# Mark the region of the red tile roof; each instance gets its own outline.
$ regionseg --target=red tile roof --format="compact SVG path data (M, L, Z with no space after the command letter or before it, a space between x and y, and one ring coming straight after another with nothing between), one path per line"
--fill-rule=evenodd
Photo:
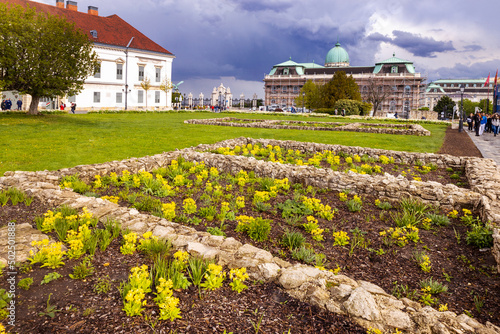
M35 8L38 11L42 11L52 15L56 15L65 17L70 21L75 23L76 27L80 29L89 36L89 39L96 43L111 45L115 46L126 47L132 37L135 37L129 48L157 52L172 55L172 53L151 40L117 15L113 15L105 17L67 9L26 0L0 0L0 2L20 5L24 7L28 5ZM91 29L97 31L97 38L93 38L90 33Z

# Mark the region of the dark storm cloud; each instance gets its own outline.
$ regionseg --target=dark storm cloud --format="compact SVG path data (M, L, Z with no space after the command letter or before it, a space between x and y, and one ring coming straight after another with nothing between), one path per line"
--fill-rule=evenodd
M482 43L495 28L487 22L495 22L497 10L484 11L484 6L462 4L464 8L460 11L456 11L456 1L442 0L437 9L434 1L420 0L417 7L413 2L390 0L384 2L373 0L317 0L313 2L290 0L145 0L139 3L135 0L77 0L79 11L85 12L88 5L99 7L99 15L104 16L116 14L175 55L172 68L173 82L184 81L183 89L189 90L191 81L218 80L222 77L234 77L234 85L243 82L247 88L252 82L257 87L263 87L262 80L275 64L291 59L297 62L313 62L323 65L327 53L338 40L348 52L352 66L369 66L390 57L393 50L387 51L387 43L404 49L421 58L430 69L444 66L451 60L449 53L453 52L454 61L466 63L484 59L484 49L500 44L497 39ZM57 0L37 0L54 6ZM366 32L379 27L383 29L367 36ZM457 67L448 71L463 70L468 73L468 69ZM450 33L443 41L438 40L443 36L445 31ZM417 69L423 73L427 70L422 64ZM239 94L239 88L230 87L235 94ZM440 72L448 74L446 68L441 67ZM204 94L209 94L213 87L208 87ZM437 15L439 11L445 11L448 15ZM499 6L500 2L496 1L491 6Z
M439 68L434 71L428 73L428 77L429 81L433 81L439 79L471 79L486 78L490 72L491 77L494 78L495 72L498 68L500 63L500 59L494 60L472 64L457 64L452 67L443 67Z
M420 35L398 30L395 30L391 33L395 36L392 38L378 33L374 33L368 36L368 39L375 41L386 42L402 48L412 53L416 56L423 57L428 57L432 58L436 57L436 53L441 53L455 50L451 41L437 41L433 38L429 37L423 37Z

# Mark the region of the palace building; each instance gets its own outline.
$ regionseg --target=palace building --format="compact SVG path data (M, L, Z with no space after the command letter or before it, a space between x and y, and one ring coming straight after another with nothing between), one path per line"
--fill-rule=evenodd
M100 68L95 75L86 79L82 90L77 96L63 96L55 99L49 98L41 99L40 108L56 109L61 102L65 103L69 109L70 102L75 102L78 109L94 110L109 109L145 109L147 104L148 109L168 109L172 107L171 95L160 89L160 84L166 80L171 80L172 70L173 54L153 41L128 23L116 15L106 16L100 16L97 7L88 6L88 12L80 12L76 1L66 1L66 7L63 0L55 0L55 6L48 5L26 0L0 0L4 2L25 7L30 6L38 11L62 17L75 24L76 28L81 29L94 44L93 48L97 55L100 63ZM151 88L146 92L141 86L141 82L150 79ZM23 96L23 107L27 108L31 100L30 96ZM15 92L2 92L8 96L17 96Z
M282 108L288 108L295 105L295 100L304 84L309 80L317 84L324 84L332 79L336 71L343 71L354 78L360 89L361 96L365 102L369 102L369 93L376 94L381 101L377 112L388 113L398 113L402 117L408 117L410 111L424 106L425 79L420 73L416 72L413 62L397 58L393 53L393 57L377 63L373 66L351 66L347 51L338 43L327 53L324 66L314 63L298 63L291 60L275 65L270 72L264 79L265 87L265 105L276 105Z

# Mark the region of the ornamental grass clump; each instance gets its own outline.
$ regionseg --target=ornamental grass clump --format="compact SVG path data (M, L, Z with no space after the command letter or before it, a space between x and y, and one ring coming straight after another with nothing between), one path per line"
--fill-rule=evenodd
M283 235L281 240L282 244L286 247L291 251L295 249L299 248L305 243L306 239L300 232L295 231L291 231L287 229L286 229L284 234Z

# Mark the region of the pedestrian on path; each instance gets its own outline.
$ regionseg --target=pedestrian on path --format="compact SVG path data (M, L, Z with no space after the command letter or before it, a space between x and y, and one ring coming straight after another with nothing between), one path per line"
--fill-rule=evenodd
M474 135L479 136L479 130L480 126L481 114L479 113L475 113L473 118L475 131L476 134Z
M500 124L500 115L497 113L496 112L492 118L491 122L491 126L494 134L494 136L497 136L499 130Z
M77 103L72 102L71 105L71 111L74 115L75 114L76 104Z
M468 130L471 131L473 130L473 117L474 117L472 113L470 113L470 114L467 118Z
M487 121L487 118L485 114L483 113L481 118L480 123L479 135L481 136L484 132Z
M17 102L17 110L22 110L22 101L19 99Z

